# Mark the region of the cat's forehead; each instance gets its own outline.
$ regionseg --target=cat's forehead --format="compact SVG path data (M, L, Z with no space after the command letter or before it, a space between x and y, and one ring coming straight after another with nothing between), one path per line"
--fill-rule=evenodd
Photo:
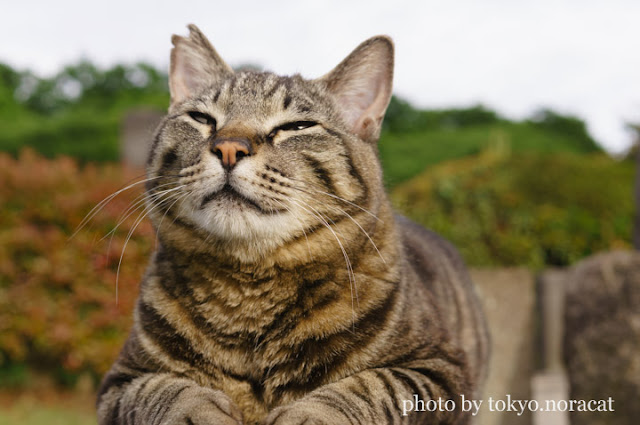
M299 75L283 76L268 72L242 71L220 80L209 89L205 95L206 100L218 103L226 101L235 105L244 104L266 104L272 107L277 106L270 104L280 102L285 110L294 107L303 109L311 107L313 103L323 100L321 94L314 82L303 78Z
M261 71L245 70L233 74L225 80L223 78L223 83L230 82L238 89L253 87L261 89L264 92L272 92L279 88L290 90L304 85L305 81L300 75L286 76L279 75L275 73L267 71Z
M303 115L312 114L317 115L329 110L329 101L319 84L312 80L305 79L299 75L283 76L269 72L241 71L219 80L210 86L193 100L212 112L223 113L226 118L240 118L252 120L258 119L262 121L268 117Z

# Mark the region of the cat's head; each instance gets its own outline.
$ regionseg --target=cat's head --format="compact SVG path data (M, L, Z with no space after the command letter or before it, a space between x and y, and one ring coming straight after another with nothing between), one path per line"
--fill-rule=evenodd
M147 196L152 219L165 243L199 243L191 240L196 233L202 245L215 244L219 248L236 252L232 255L253 257L273 250L296 239L307 238L319 228L330 230L344 218L353 226L365 224L368 219L354 220L356 215L375 215L384 198L376 144L384 114L391 95L393 67L393 44L389 38L382 36L371 38L360 45L332 71L318 79L308 80L296 75L288 77L265 72L235 71L225 63L200 31L191 24L189 37L174 36L169 79L171 98L169 113L158 130L149 156Z

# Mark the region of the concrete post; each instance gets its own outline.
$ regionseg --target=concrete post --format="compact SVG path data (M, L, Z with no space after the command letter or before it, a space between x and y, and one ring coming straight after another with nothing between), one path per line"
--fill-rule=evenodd
M157 111L145 109L129 111L123 118L121 128L121 159L123 163L129 166L137 168L143 168L146 163L147 157L155 130L164 115Z

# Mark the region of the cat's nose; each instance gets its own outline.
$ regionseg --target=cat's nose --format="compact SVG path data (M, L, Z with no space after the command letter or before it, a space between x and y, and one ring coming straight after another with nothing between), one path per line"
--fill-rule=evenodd
M224 138L222 139L218 139L214 141L211 147L211 152L220 159L224 167L230 169L240 160L247 156L251 155L251 146L248 140L241 138Z

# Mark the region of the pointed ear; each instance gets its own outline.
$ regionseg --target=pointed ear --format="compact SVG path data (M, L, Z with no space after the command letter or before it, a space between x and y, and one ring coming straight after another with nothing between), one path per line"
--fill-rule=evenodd
M394 46L392 40L386 36L378 36L367 40L360 45L332 71L319 79L325 82L329 92L334 95L339 112L351 131L365 141L376 141L379 135L382 121L392 93L393 67Z
M214 83L225 76L231 75L233 71L221 58L206 38L196 26L192 24L188 26L190 33L187 38L173 34L172 41L174 47L171 51L169 81L171 104L178 103L194 95L204 88Z

